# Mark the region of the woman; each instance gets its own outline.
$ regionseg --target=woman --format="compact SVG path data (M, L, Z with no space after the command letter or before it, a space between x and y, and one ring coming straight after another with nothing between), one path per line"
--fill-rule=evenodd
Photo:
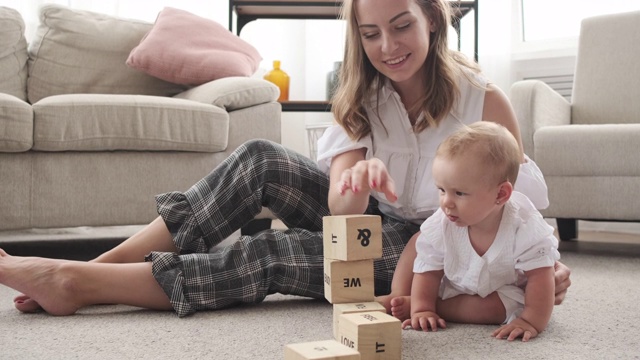
M419 229L419 224L437 208L437 196L430 185L429 156L448 132L452 131L463 117L466 122L498 119L520 141L516 119L505 95L496 87L485 82L472 64L447 48L449 14L447 2L442 0L353 0L344 2L344 14L348 27L340 87L333 101L334 114L339 126L329 129L320 142L319 166L302 156L270 142L255 140L242 145L223 163L185 193L176 192L159 195L156 200L160 216L136 235L89 263L33 258L17 258L0 251L0 282L26 294L15 299L15 306L22 311L32 311L40 306L49 313L60 315L72 314L83 306L102 303L117 303L162 310L173 310L181 317L203 309L218 309L241 303L256 303L275 292L323 298L322 217L331 214L375 213L383 216L383 257L375 262L375 294L388 294L394 268L405 245ZM214 252L208 251L258 214L263 206L268 207L290 229L285 231L265 231ZM556 279L557 299L562 300L570 283L568 267L557 263ZM406 140L420 148L418 158L404 151L392 151ZM538 185L545 188L541 176Z

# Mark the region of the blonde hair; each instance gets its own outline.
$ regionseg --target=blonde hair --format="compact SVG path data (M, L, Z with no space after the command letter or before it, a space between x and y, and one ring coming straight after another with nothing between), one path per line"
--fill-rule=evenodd
M449 159L453 159L460 156L472 156L487 170L488 180L496 184L501 183L506 180L515 185L520 167L520 149L515 137L503 126L494 122L480 121L468 126L464 126L445 139L439 146L435 156Z
M459 76L465 76L474 86L480 86L464 69L479 73L479 67L462 54L449 48L447 36L451 21L451 12L449 2L444 0L414 0L421 8L426 18L434 24L435 31L430 34L430 43L427 57L423 67L425 82L425 92L414 109L407 109L410 113L419 109L423 116L414 126L413 130L417 133L429 127L436 127L451 110L460 95L457 83ZM345 130L352 139L358 140L371 133L371 121L367 116L364 104L374 93L382 88L386 77L377 71L368 58L364 50L356 18L355 7L356 0L344 0L340 17L347 21L347 31L343 63L339 75L339 84L332 99L332 110L335 119Z

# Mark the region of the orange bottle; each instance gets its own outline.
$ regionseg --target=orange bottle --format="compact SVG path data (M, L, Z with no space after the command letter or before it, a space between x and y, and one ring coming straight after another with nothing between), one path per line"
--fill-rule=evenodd
M280 90L280 95L277 101L288 101L289 97L289 86L290 78L288 74L280 69L280 60L273 60L273 69L264 76L264 79L276 85Z

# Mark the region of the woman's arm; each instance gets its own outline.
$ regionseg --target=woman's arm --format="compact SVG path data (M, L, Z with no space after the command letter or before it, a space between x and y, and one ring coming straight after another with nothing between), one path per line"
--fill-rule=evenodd
M483 121L491 121L502 125L510 131L517 141L521 151L521 162L525 162L522 142L519 127L515 113L507 96L501 89L494 84L488 84L485 94L484 104L482 118Z
M369 189L361 189L357 192L345 188L345 172L351 172L350 170L357 162L365 160L366 148L352 150L338 155L333 158L331 162L330 173L330 185L328 201L329 208L332 215L359 214L363 214L368 205L369 197Z

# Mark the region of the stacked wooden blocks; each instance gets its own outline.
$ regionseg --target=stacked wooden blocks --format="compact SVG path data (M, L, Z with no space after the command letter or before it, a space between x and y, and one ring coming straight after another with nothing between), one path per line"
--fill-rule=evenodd
M375 301L373 260L382 256L382 234L380 217L373 215L346 215L342 216L328 216L323 218L325 298L334 305L333 318L333 332L335 340L331 340L287 345L285 349L285 360L322 359L390 359L396 360L401 358L401 322L393 316L387 315L384 307Z

